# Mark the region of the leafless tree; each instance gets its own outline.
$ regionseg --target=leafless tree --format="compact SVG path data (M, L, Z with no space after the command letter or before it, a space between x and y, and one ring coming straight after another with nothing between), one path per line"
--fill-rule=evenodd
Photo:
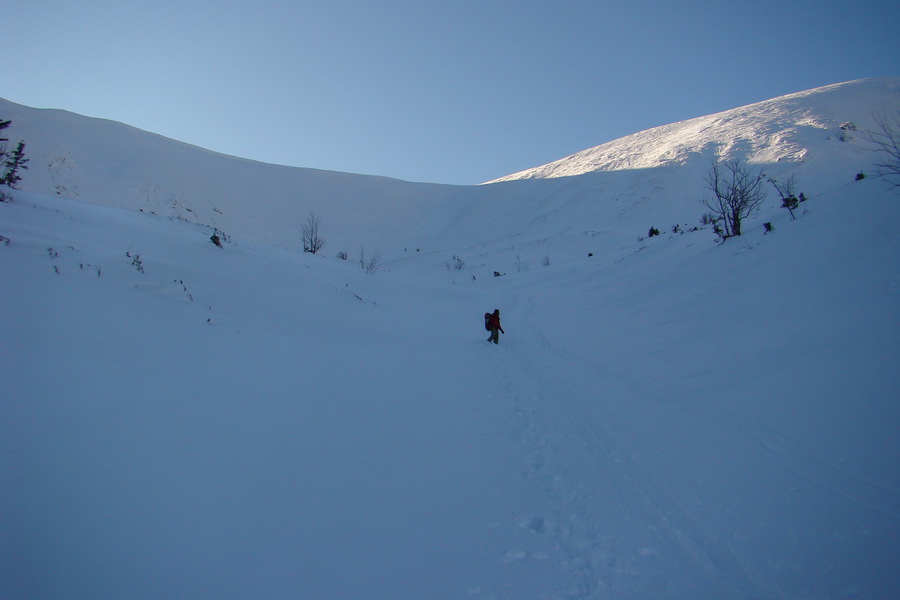
M304 251L314 254L318 253L324 246L325 241L319 234L320 217L314 212L310 212L306 222L302 227L302 236Z
M376 250L371 256L367 257L364 246L360 245L360 258L359 260L361 268L368 273L372 273L379 268L381 260L381 250Z
M721 163L714 162L705 180L707 188L714 196L703 199L703 203L713 214L713 219L720 226L722 238L741 235L741 221L754 212L766 197L763 187L764 176L761 172L752 170L742 164L737 160L730 160Z
M878 130L863 132L862 137L875 145L874 151L879 154L881 160L875 164L877 175L889 183L892 189L900 188L900 112L896 112L890 115L883 113L874 113L874 119Z
M794 210L799 206L800 199L796 195L796 179L793 174L780 181L773 178L768 181L773 184L782 200L782 207L787 208L790 214L791 220L795 220Z

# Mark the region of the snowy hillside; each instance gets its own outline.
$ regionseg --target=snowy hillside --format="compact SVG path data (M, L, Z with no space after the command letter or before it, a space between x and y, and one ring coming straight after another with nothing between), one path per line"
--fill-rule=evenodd
M856 81L813 90L635 134L537 169L501 179L558 178L528 185L453 186L407 182L385 178L278 166L224 156L109 121L87 118L57 110L37 110L0 100L0 114L14 123L10 135L27 140L31 167L21 189L135 210L219 228L232 237L300 249L299 228L311 210L319 214L329 238L328 253L379 247L388 257L399 258L412 247L452 253L469 239L479 242L512 236L539 245L547 227L534 228L536 222L559 225L549 231L553 235L592 235L610 229L603 224L629 213L641 221L614 228L632 241L635 233L663 223L693 223L699 217L697 200L705 194L702 179L714 157L740 157L763 166L772 177L795 174L809 196L840 187L872 164L871 150L859 137L859 132L873 127L872 112L900 106L900 78ZM442 220L448 210L455 215L450 223ZM574 180L564 176L585 174Z
M690 138L688 121L610 143L667 150L636 169L635 152L579 175L456 187L273 166L215 154L113 123L0 102L10 139L25 139L32 162L12 203L0 205L0 340L0 599L211 598L629 600L888 598L900 595L900 437L900 316L899 196L869 174L874 157L860 134L874 109L897 105L897 79L837 85L711 116L702 136ZM808 199L792 221L773 192L742 235L720 244L700 222L704 172L728 147L775 177L793 174ZM326 248L320 256L299 252L299 227L311 209L321 214ZM499 307L505 332L498 346L486 344L480 315ZM384 252L380 268L369 274L358 265L359 250ZM215 227L228 234L222 248L209 241Z
M15 124L11 134L27 140L32 165L21 189L85 200L92 203L126 208L220 228L228 234L300 248L297 230L310 211L316 211L326 224L340 220L348 244L373 243L384 237L394 237L417 226L432 202L447 197L442 185L414 184L383 178L270 165L215 153L109 121L87 118L57 110L35 110L0 100L0 113Z
M900 78L861 80L828 86L797 93L711 115L659 127L609 142L548 164L503 177L495 181L573 176L593 172L644 169L673 165L682 166L693 160L702 159L708 166L710 159L739 158L756 164L799 163L819 158L818 153L830 154L833 147L823 144L823 140L847 140L855 135L853 128L872 129L872 111L893 111L900 103ZM831 161L836 157L826 156Z

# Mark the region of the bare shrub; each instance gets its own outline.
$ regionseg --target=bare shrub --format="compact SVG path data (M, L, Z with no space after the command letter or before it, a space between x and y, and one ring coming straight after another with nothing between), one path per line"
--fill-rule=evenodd
M714 196L703 199L703 204L712 212L714 222L720 225L721 237L725 238L741 235L741 221L754 212L766 197L763 187L764 175L743 165L737 160L731 160L720 163L714 162L705 180L707 188Z
M306 222L302 225L301 229L304 252L308 252L314 254L318 253L325 245L325 241L321 236L319 232L320 218L315 212L310 212Z
M900 111L889 115L885 113L875 113L874 117L877 128L876 130L863 132L863 138L875 145L874 152L879 154L881 160L875 164L877 176L882 178L890 184L891 189L900 188Z

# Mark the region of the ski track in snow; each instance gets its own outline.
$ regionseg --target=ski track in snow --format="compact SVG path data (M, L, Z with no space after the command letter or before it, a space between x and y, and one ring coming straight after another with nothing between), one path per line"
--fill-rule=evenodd
M556 345L529 319L534 303L529 298L509 304L521 317L506 324L516 337L502 340L493 367L511 418L510 435L521 476L539 489L544 508L519 517L514 526L544 539L549 549L538 554L541 559L551 558L555 569L545 595L535 597L573 600L677 598L789 599L797 597L778 574L759 565L736 548L729 534L704 525L704 515L683 506L603 425L607 413L614 419L615 411L607 406L613 401L635 402L642 398L665 398L665 390L593 364ZM687 413L703 410L701 416L736 437L736 447L825 496L840 499L895 522L899 518L896 491L860 477L803 450L798 442L762 422L748 423L719 406L685 407ZM506 554L507 560L534 560L536 553L512 547ZM602 390L589 387L597 379L608 383ZM579 370L593 372L591 379L579 375ZM552 389L552 402L545 394Z
M605 390L589 390L579 386L567 364L585 363L553 344L527 319L532 306L525 306L515 341L502 348L497 370L515 421L515 437L520 449L522 476L536 483L543 494L546 510L522 518L518 526L551 540L557 567L552 598L587 600L614 598L691 597L701 592L720 598L760 598L760 586L725 541L711 537L622 449L615 446L595 415L609 394L646 395L646 385L604 371L603 380L618 381ZM652 522L646 531L619 537L614 533L624 527L631 528ZM540 390L555 390L556 403L548 403ZM625 540L645 538L646 544L628 546ZM528 555L523 551L510 550L509 555L525 559ZM683 596L677 593L678 585L686 585ZM688 581L677 582L682 573Z

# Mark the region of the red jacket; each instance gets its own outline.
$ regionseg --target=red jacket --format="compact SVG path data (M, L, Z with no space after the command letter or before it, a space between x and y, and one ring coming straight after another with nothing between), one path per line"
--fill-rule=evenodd
M503 331L500 322L500 318L498 314L491 314L489 320L489 326L493 329L498 329Z

